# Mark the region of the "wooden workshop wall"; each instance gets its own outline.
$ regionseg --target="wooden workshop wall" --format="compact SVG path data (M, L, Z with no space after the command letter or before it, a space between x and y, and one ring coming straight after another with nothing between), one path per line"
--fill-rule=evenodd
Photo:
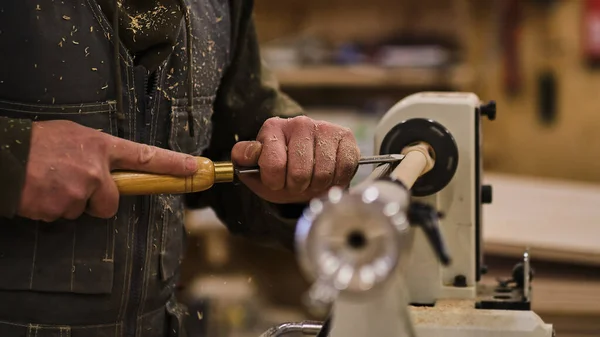
M580 50L580 29L582 0L559 0L548 18L549 29L544 25L542 10L532 4L524 5L518 49L523 87L516 96L507 95L502 87L502 57L498 48L498 31L496 13L500 1L458 0L374 0L369 2L354 0L285 0L257 0L255 13L260 39L266 41L300 33L318 33L334 43L348 39L363 40L375 39L403 29L417 29L423 32L456 33L463 37L477 78L471 89L483 99L495 99L499 107L497 121L484 124L485 135L484 148L486 169L502 172L600 182L600 72L592 72L584 66ZM558 82L558 119L552 126L545 126L537 116L536 77L544 63L551 64L555 70ZM543 37L550 38L555 46L552 58L547 57L549 51L541 47Z
M487 168L495 171L596 182L600 180L600 72L591 70L584 64L581 51L581 25L583 0L560 0L546 18L537 6L528 5L523 8L524 20L521 25L521 34L518 53L523 81L522 91L515 96L508 95L502 87L503 71L501 65L502 58L490 52L490 43L485 41L486 34L474 42L477 49L477 70L488 78L477 91L487 98L497 100L499 108L497 121L485 124L485 151ZM543 124L538 116L537 77L545 63L555 71L558 86L557 95L557 120L549 126ZM490 13L481 12L473 16L478 19L476 26L487 32L492 31ZM552 50L543 47L543 38L550 39Z

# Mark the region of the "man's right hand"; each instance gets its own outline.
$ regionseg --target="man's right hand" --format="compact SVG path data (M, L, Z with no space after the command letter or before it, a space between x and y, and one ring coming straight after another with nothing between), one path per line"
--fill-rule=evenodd
M184 176L192 175L197 169L197 162L192 156L129 141L68 121L33 122L29 159L24 187L22 192L18 215L30 219L51 222L60 218L75 219L81 216L84 212L96 217L109 218L115 215L118 209L119 195L116 185L111 176L111 171L117 169L141 171L151 173Z

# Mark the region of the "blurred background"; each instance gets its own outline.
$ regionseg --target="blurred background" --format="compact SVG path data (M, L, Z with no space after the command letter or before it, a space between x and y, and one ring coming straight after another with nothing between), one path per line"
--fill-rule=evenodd
M485 175L494 188L494 204L484 206L484 230L486 258L490 279L508 275L526 247L530 247L535 270L533 309L545 320L556 325L558 336L600 336L600 70L600 0L582 0L256 0L255 16L263 57L286 93L303 105L308 116L341 124L353 129L364 155L373 154L373 130L379 119L391 106L409 94L421 91L467 91L476 93L482 100L496 100L499 115L494 122L484 121L483 152ZM258 246L230 235L209 210L189 212L186 223L191 238L181 281L201 328L211 337L240 336L257 336L269 327L283 322L322 318L322 313L309 312L302 302L307 286L292 255ZM368 171L363 168L355 179L360 180Z

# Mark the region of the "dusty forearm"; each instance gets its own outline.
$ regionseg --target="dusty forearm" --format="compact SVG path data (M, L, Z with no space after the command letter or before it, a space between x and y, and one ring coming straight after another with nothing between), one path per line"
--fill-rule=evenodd
M29 152L31 132L31 121L24 119L12 119L0 116L0 217L12 217L16 214L19 203L22 190L25 180L26 168Z
M224 76L215 105L215 113L212 120L213 130L211 145L204 155L214 160L229 160L231 151L236 142L246 140L255 140L264 122L271 117L299 115L302 111L300 106L279 90L275 80L263 65L260 55L258 42L251 14L251 2L233 1L232 12L233 34L235 45L232 61ZM292 250L295 225L304 205L275 205L263 200L243 185L219 184L214 186L209 191L188 196L188 207L211 207L232 233L244 236L265 244L275 243Z

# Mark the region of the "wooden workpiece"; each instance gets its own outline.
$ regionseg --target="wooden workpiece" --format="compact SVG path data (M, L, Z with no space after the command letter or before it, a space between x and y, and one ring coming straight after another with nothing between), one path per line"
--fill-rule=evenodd
M401 182L409 189L413 186L415 182L419 177L428 172L434 167L435 163L434 158L429 154L433 152L431 148L428 144L422 142L414 145L405 147L402 153L405 157L398 165L390 175L393 178Z

